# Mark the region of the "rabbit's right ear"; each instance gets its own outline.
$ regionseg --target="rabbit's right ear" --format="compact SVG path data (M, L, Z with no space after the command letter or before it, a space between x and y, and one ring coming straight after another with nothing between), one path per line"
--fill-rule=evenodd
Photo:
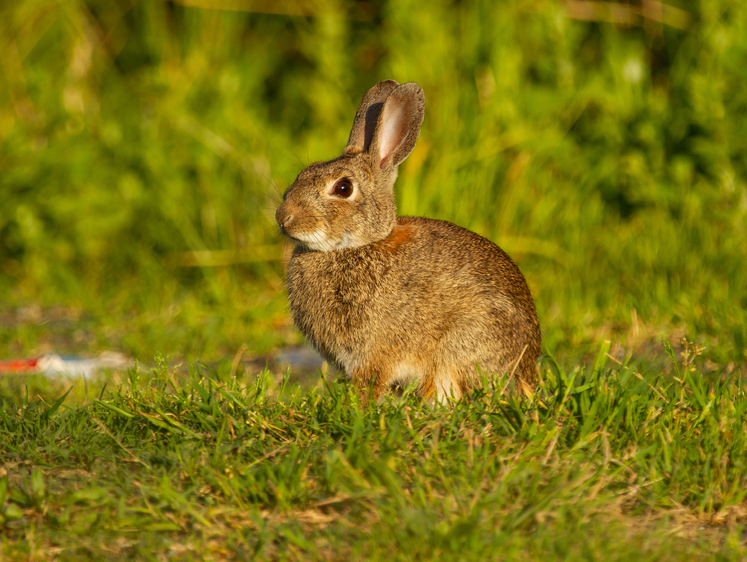
M425 103L423 89L416 83L408 83L396 87L386 99L380 112L369 148L371 155L380 168L395 168L404 161L413 149L418 138L423 120Z
M357 110L352 129L347 145L344 151L345 154L356 154L368 150L384 102L391 92L399 86L398 82L391 80L387 80L379 83L374 86L366 93Z

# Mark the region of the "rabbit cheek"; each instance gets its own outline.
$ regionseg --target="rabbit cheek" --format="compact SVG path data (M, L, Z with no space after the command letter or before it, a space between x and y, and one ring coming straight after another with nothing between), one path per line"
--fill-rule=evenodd
M340 240L336 242L334 246L335 250L340 250L350 248L355 248L361 246L362 244L358 238L354 235L349 232L344 232Z

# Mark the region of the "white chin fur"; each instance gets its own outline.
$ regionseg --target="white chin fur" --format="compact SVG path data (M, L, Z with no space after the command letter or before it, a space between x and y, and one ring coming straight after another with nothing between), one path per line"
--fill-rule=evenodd
M352 235L345 232L341 240L332 240L321 230L314 231L305 233L294 233L293 238L298 241L311 250L326 252L358 247L364 245Z

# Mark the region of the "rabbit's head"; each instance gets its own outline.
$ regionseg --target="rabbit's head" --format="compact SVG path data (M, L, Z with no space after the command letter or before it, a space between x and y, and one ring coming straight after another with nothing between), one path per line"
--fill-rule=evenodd
M331 251L359 247L386 238L397 223L393 189L399 164L410 154L418 137L424 114L424 93L415 82L401 85L391 79L376 85L366 93L357 111L348 143L342 155L331 161L314 163L302 171L294 182L285 192L282 203L276 213L276 219L283 233L296 242L312 250Z

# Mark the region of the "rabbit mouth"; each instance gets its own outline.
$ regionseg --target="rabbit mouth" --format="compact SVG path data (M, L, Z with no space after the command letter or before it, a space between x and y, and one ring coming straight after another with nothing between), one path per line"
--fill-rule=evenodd
M335 244L329 240L325 233L322 230L319 229L308 232L295 232L291 234L286 231L284 233L295 242L307 248L307 249L325 252L335 250Z
M346 231L339 240L331 239L326 233L319 229L308 232L295 232L291 234L286 231L283 232L288 238L310 250L325 252L336 251L351 248L361 247L362 243L356 237Z

